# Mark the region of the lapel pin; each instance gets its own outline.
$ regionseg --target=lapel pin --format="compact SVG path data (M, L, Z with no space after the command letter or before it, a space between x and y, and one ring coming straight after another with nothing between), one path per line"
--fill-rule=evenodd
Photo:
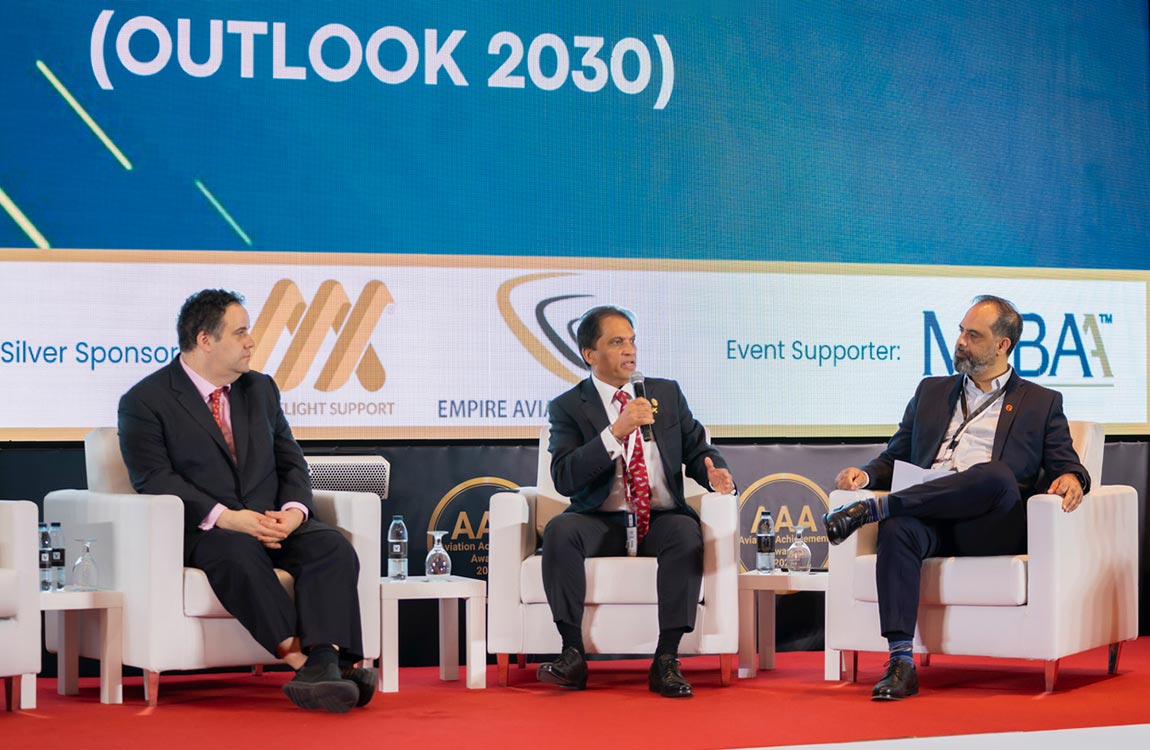
M1006 404L1004 408L1005 408L1005 411L1010 412L1013 410L1013 405L1009 404Z

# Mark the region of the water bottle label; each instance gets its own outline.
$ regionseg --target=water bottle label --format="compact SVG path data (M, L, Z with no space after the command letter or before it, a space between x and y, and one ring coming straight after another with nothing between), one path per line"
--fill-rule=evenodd
M50 552L51 565L54 567L63 567L65 563L65 550L62 548L53 548Z
M389 542L389 557L396 558L407 558L407 542Z
M51 549L41 549L39 553L39 567L42 569L46 569L51 567Z
M775 546L775 535L771 534L766 535L759 535L757 538L757 553L773 553Z

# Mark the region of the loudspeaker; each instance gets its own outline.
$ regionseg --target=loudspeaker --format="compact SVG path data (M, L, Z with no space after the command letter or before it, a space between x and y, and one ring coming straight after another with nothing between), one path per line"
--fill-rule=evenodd
M390 464L385 458L375 455L362 455L358 456L304 456L308 463L313 489L336 491L341 490L371 492L376 494L382 499L387 499L390 475Z

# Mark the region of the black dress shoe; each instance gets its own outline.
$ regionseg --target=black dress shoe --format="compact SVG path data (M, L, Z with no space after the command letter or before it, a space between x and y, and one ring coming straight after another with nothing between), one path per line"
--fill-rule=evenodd
M544 682L575 690L582 690L586 688L588 670L585 658L576 648L568 647L563 649L558 659L541 665L537 671L537 679Z
M892 659L888 662L885 674L875 685L872 691L872 700L894 701L903 699L918 693L918 683L916 669L913 661L905 659Z
M692 689L681 673L678 659L670 655L662 655L655 658L649 672L649 690L671 698L689 697L693 695Z
M320 709L335 713L345 713L356 705L359 698L359 691L355 683L342 679L339 668L333 664L305 666L298 670L294 678L285 684L282 689L285 694L296 705L305 709Z
M340 671L342 679L354 683L358 690L357 708L366 706L372 700L378 685L378 674L376 669L372 668L342 667Z
M857 501L847 505L841 506L825 514L823 518L828 540L833 545L838 545L866 523L867 507L865 502Z

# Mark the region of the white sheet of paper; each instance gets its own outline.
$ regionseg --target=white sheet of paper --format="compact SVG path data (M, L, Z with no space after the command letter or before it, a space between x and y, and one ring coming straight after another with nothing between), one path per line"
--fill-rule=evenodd
M908 487L927 482L955 472L951 470L937 469L925 469L913 464L896 459L894 466L890 492L897 492Z

